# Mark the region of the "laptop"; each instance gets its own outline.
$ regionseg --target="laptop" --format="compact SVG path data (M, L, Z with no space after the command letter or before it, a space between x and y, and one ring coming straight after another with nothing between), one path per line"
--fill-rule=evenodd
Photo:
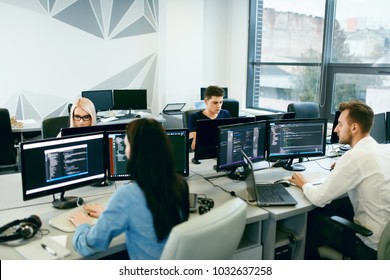
M163 113L169 115L176 115L184 113L181 111L182 109L186 104L187 103L168 103L163 110Z
M285 188L282 184L256 184L254 175L253 164L249 157L241 150L244 160L244 174L248 192L252 198L252 200L256 201L259 207L274 206L293 206L297 204L297 202L292 196Z
M201 110L206 109L206 105L204 101L203 100L201 101L195 101L194 104L194 108L198 110Z

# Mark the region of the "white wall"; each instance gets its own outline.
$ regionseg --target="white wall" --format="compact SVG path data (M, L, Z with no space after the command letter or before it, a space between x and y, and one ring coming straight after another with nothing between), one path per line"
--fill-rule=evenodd
M229 87L229 96L240 100L240 105L244 105L246 86L246 71L249 0L158 0L158 32L117 39L102 39L57 20L42 12L33 11L5 3L10 0L0 0L0 34L2 43L0 47L0 88L1 94L0 107L6 107L14 111L21 93L32 102L40 98L43 105L36 109L43 117L56 110L56 106L65 102L71 102L81 91L103 85L114 84L119 81L127 80L126 71L131 72L130 66L135 65L140 61L146 60L144 67L138 70L141 76L134 77L128 82L128 86L142 86L144 76L156 76L151 78L153 95L149 104L154 114L158 114L168 102L188 102L187 108L193 106L193 101L198 100L200 87L215 84ZM158 63L155 72L149 71L154 63ZM143 1L137 0L142 9Z

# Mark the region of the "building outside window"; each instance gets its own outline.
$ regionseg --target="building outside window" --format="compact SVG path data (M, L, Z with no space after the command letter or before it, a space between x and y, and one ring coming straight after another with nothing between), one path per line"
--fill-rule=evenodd
M250 23L250 32L247 93L247 107L275 111L286 111L288 103L302 101L313 101L320 104L322 116L331 117L340 102L352 99L364 100L378 112L390 111L390 18L386 13L389 3L385 0L294 0L251 0Z

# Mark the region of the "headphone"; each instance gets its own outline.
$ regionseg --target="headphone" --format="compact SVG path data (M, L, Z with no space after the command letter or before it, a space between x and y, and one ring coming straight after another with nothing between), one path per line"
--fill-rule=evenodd
M0 243L12 241L20 239L24 239L26 240L31 238L37 233L40 228L42 224L41 220L40 219L37 215L32 215L29 217L24 219L18 220L13 221L1 227L0 228ZM2 233L12 227L16 227L16 229L12 234L6 235L1 235Z
M198 207L198 211L201 215L210 211L214 206L214 201L210 198L198 198L198 203L201 205Z

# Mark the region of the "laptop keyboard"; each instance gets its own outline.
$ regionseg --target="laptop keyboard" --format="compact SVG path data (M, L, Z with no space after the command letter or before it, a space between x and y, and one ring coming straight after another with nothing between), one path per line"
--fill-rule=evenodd
M273 202L278 202L283 201L282 197L281 196L278 192L276 187L273 185L256 185L257 191L259 197L262 201Z

